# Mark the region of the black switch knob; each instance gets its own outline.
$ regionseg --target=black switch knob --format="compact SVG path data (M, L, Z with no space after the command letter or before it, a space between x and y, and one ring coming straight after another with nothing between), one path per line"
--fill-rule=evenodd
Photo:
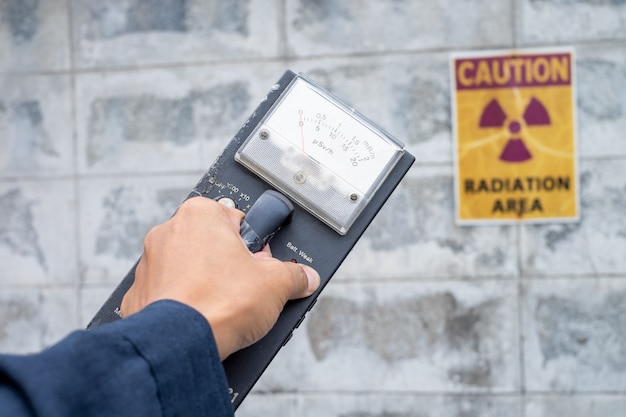
M246 245L253 253L261 250L271 239L282 226L290 221L294 210L293 204L284 196L278 192L271 190L267 190L261 195L248 211L240 227L240 234Z

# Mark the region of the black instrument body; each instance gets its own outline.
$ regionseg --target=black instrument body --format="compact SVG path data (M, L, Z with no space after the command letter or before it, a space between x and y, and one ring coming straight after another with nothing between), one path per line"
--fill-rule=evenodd
M345 235L340 235L296 204L291 221L283 227L271 240L272 256L285 261L292 261L312 265L321 275L321 285L317 292L308 298L289 302L286 306L273 329L262 339L255 344L232 355L223 362L230 388L233 404L236 409L280 349L290 338L294 329L298 327L315 302L318 296L411 166L415 158L406 151L401 157L363 211ZM234 154L296 75L288 70L269 93L193 189L188 197L199 196L215 199L227 197L233 200L242 211L247 211L261 194L272 187L234 160ZM123 296L133 282L135 267L133 267L91 321L89 328L119 319L119 307Z

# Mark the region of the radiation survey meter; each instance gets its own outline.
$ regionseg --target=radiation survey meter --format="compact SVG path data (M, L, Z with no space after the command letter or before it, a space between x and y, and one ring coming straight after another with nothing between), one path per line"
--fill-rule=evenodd
M272 255L277 259L311 265L321 275L321 284L317 292L306 298L288 302L275 325L265 337L254 344L231 355L223 363L234 408L238 407L275 356L289 340L343 261L410 168L415 159L398 140L304 75L287 71L273 87L189 194L188 198L202 196L243 211L245 216L240 228L241 237L252 252L258 251L271 241ZM89 324L89 329L119 319L119 311L122 298L134 281L134 265Z

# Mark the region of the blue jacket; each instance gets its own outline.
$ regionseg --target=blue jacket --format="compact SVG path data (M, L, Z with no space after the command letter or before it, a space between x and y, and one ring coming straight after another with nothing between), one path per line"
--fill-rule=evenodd
M38 354L25 356L0 355L0 416L20 417L25 416L57 417L126 416L138 417L179 416L192 417L233 416L233 410L228 393L228 387L211 330L206 319L193 309L173 301L159 301L130 317L92 330L76 331L57 344Z

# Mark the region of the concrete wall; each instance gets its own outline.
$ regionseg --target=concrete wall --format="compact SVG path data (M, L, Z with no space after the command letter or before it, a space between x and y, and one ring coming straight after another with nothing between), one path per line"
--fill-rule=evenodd
M238 415L377 417L414 416L617 416L626 413L626 17L626 2L619 0L312 1L268 0L121 0L117 1L1 0L0 5L0 153L0 350L7 352L34 352L85 325L141 252L142 236L151 226L166 219L285 68L304 71L404 141L417 158L415 166L331 283L309 316L239 410ZM580 223L459 228L453 224L453 177L448 55L451 51L565 45L575 46L582 216Z

